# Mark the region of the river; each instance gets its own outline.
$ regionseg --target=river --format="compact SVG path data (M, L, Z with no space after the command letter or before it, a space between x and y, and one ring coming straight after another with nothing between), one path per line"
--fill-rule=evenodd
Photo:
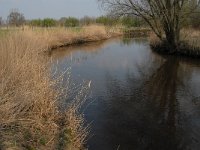
M74 81L78 84L84 80L91 81L91 93L83 107L83 112L85 116L86 122L90 124L90 135L86 147L90 150L182 150L198 150L200 146L200 60L194 60L187 58L179 58L172 56L161 56L151 51L148 40L144 38L127 39L119 38L105 41L58 49L51 54L52 61L58 66L57 69L62 72L67 68L71 66L71 75Z

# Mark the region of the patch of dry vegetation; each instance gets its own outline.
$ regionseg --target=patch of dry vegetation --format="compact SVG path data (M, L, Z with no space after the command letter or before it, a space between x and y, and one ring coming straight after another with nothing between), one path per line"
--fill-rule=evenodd
M178 51L176 52L180 55L190 56L195 57L200 57L200 30L189 28L190 29L185 29L181 30L180 38L181 40ZM154 49L159 52L159 48L161 52L162 51L162 47L166 47L165 46L162 41L159 40L159 39L155 34L151 33L149 37L150 44L153 48L155 47L159 47Z
M72 42L72 37L76 37L75 33L71 32L65 35L66 31L61 31L57 32L53 31L36 31L26 30L24 31L18 31L9 33L0 39L0 149L16 149L14 150L29 149L33 150L36 149L75 149L73 148L81 149L87 136L87 130L83 126L84 121L83 116L79 114L79 110L82 99L87 92L88 88L88 84L84 84L76 95L75 102L69 104L67 109L61 111L59 108L59 98L64 95L63 90L55 89L55 86L61 82L60 80L51 80L48 68L48 62L45 58L42 52L55 45L62 43L67 40ZM86 34L85 36L89 36L91 32ZM104 33L98 33L101 35L106 32L101 31ZM65 95L66 99L70 95Z
M181 33L181 40L186 42L193 47L197 47L200 48L200 30L196 29L188 28L190 29L183 29Z
M48 49L54 49L60 47L76 44L80 44L82 43L99 41L103 40L108 39L115 36L121 35L121 33L118 29L117 31L117 27L108 27L97 25L89 25L91 26L87 26L79 28L36 28L33 30L29 28L25 29L25 32L29 32L31 35L36 37L42 41L42 43L43 43L48 46Z
M123 31L124 36L133 38L134 37L148 37L151 31L151 29L142 27L133 27L135 28L131 27L133 28L124 28Z

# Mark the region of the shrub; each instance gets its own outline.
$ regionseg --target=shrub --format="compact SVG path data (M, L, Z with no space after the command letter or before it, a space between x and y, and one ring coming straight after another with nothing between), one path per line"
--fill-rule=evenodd
M118 21L114 18L109 17L105 16L101 16L97 18L96 19L96 23L106 25L115 25L117 22Z
M79 26L79 20L76 18L72 17L68 17L65 21L65 26L68 27L74 27Z
M38 27L42 26L43 21L40 19L33 19L35 20L31 20L30 23L31 26L38 26Z
M42 22L42 26L45 27L51 27L56 26L56 20L49 18L45 18Z

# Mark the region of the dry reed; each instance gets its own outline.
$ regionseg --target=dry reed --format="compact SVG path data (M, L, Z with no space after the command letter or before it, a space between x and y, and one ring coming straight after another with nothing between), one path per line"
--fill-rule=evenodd
M200 55L200 32L199 30L188 28L190 29L182 29L180 35L180 41L177 53L178 55L182 55L195 57L199 57ZM165 44L162 43L157 36L153 33L151 33L149 37L150 45L153 47L159 47L155 49L157 50L155 51L160 51L163 47L165 50Z
M85 141L87 134L87 130L83 126L84 123L83 116L79 114L79 110L81 103L81 97L87 93L88 85L84 84L80 89L80 91L77 95L74 102L71 103L66 110L61 111L58 106L58 100L64 90L58 90L54 88L61 80L51 80L49 72L47 68L48 62L42 54L43 51L59 43L72 41L77 35L71 31L61 32L63 31L36 31L27 30L23 31L18 31L9 33L3 37L1 37L0 44L0 149L32 149L30 150L39 149L72 149L76 148L81 149ZM91 37L88 32L85 36ZM66 32L70 34L63 35Z
M76 44L84 43L89 42L99 41L111 38L111 37L121 35L120 31L113 27L108 28L108 27L97 25L89 25L91 26L87 26L79 28L36 28L32 30L33 29L27 28L25 31L30 33L33 37L33 35L37 37L39 39L46 45L48 49L54 49L60 47Z

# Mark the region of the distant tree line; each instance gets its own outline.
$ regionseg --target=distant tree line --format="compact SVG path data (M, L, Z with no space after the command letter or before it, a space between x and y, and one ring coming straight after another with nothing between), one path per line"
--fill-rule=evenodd
M34 27L54 27L58 26L65 27L75 27L93 24L100 24L108 26L118 25L122 25L128 27L138 27L147 26L147 24L140 18L136 16L129 16L117 17L119 18L108 16L92 17L86 16L82 18L79 19L74 17L63 17L57 20L52 18L37 19L27 20L25 19L24 14L15 9L14 9L12 10L11 10L8 16L6 21L1 18L3 17L0 17L0 26L6 25L19 27L17 26L28 25ZM198 13L194 13L189 16L187 21L185 22L185 26L190 26L196 28L200 28L200 14ZM198 8L199 10L200 12L200 8Z
M9 26L16 26L16 27L24 25L28 25L34 27L54 27L58 26L65 27L75 27L88 25L93 24L100 24L108 26L116 25L120 24L129 27L138 27L143 26L145 25L143 21L140 19L136 17L132 17L126 16L128 17L114 18L107 16L93 17L85 16L79 19L74 17L63 17L57 20L52 18L37 19L27 20L25 19L24 14L19 12L17 9L12 9L14 10L11 10L7 18L8 19L4 21L0 16L0 26L6 25Z
M101 16L96 18L92 17L84 16L86 17L84 17L80 19L73 17L62 17L61 19L57 20L48 18L44 19L36 19L29 21L29 23L28 24L32 26L45 27L63 26L64 27L75 27L87 25L94 24L100 24L108 26L116 25L120 24L129 27L137 27L144 26L145 24L141 19L136 17L132 18L127 16L128 17L123 17L118 19L106 16Z

